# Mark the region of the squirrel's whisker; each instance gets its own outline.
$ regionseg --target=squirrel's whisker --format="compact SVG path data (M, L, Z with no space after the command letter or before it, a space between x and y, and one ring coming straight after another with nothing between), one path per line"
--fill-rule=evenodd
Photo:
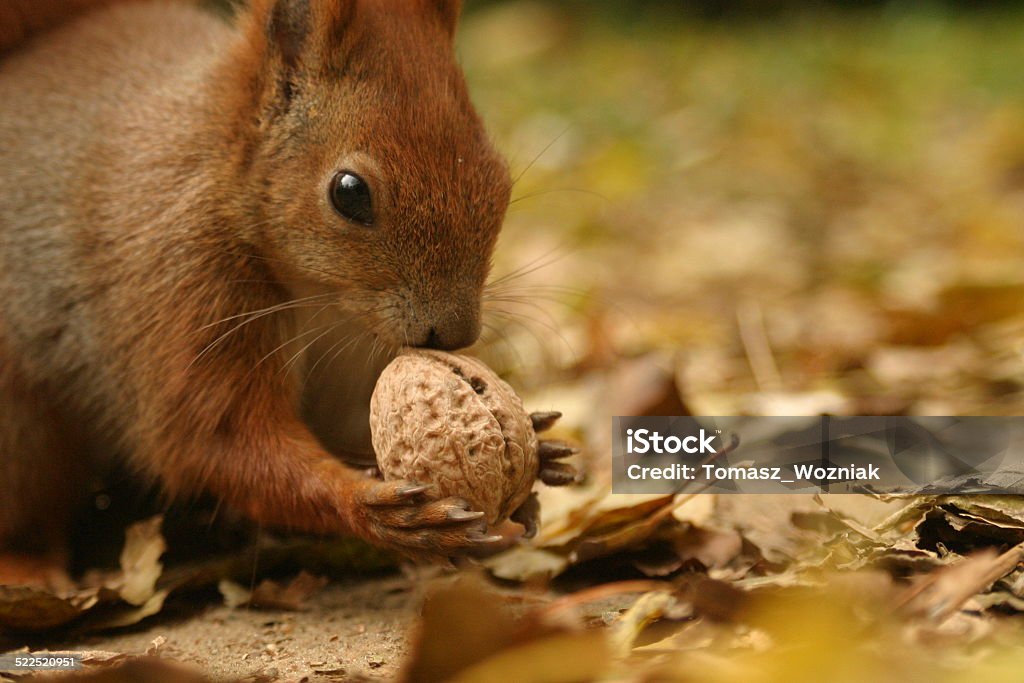
M303 308L311 308L319 305L319 301L309 301L297 300L280 304L255 312L231 316L227 320L245 316L251 316L218 337L197 354L185 369L189 370L194 366L204 357L233 334L252 322L280 312ZM222 324L223 320L212 325Z
M338 323L332 322L309 329L306 329L295 334L284 341L282 343L266 354L250 369L246 377L247 378L266 361L288 346L317 331L330 328Z
M548 266L552 265L568 255L568 250L564 247L559 246L553 249L528 262L522 266L504 275L489 282L485 287L485 291L512 280L524 277Z
M528 193L511 199L509 203L513 205L522 201L546 195L560 193L574 193L590 195L608 202L607 197L598 192L581 188L552 188L554 189L542 190Z
M534 157L511 181L510 187L514 187L533 166L567 133L571 130L573 124L569 124L539 151Z
M277 312L295 304L306 303L319 303L320 299L331 297L335 295L322 294L291 300L260 309L236 314L225 317L197 328L196 333L236 319L252 315Z

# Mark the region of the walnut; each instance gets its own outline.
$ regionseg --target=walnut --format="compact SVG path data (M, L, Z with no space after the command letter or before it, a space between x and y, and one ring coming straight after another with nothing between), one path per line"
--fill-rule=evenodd
M384 370L375 387L370 406L370 425L378 466L385 479L405 479L435 485L438 495L463 498L475 509L484 512L489 525L507 520L529 497L539 470L538 441L531 419L511 387L478 359L435 351L417 350L400 355Z

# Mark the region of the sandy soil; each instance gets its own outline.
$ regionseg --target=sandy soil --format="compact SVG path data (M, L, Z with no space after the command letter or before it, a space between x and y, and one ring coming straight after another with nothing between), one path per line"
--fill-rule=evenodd
M358 679L390 679L397 673L408 647L409 632L422 601L417 581L401 575L381 577L332 583L307 601L307 608L300 612L241 608L231 609L211 601L197 608L195 599L180 599L168 604L164 612L130 631L47 644L54 650L99 650L137 654L144 653L156 638L166 639L157 651L161 657L194 665L214 678L247 678L253 681L305 681L309 683Z

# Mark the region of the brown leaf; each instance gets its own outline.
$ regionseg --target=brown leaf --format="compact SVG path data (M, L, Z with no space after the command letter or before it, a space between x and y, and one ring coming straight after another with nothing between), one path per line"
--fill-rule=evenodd
M77 618L83 611L70 600L57 596L43 589L12 586L0 586L0 628L12 631L43 631L63 625Z
M720 568L726 566L743 552L743 540L739 533L731 530L724 531L692 527L681 534L675 537L673 541L676 552L682 560L696 559L706 568Z
M899 602L911 613L923 615L930 619L941 622L962 607L966 601L990 587L995 581L1010 573L1024 558L1024 543L998 555L993 549L979 552L959 562L940 569L919 580L905 591Z
M571 563L576 564L611 555L625 550L639 548L652 537L662 524L666 521L665 517L653 515L649 518L626 526L611 532L590 537L583 538L569 557Z
M608 657L604 634L599 632L582 632L547 617L541 611L515 617L501 594L488 589L479 578L464 575L454 582L432 589L424 604L422 621L415 636L411 655L399 680L417 683L448 681L530 680L578 681L592 678L607 667Z
M677 524L672 515L679 508L694 498L695 494L669 496L665 505L639 520L608 532L582 537L570 556L570 561L575 564L610 555L625 550L639 548L656 533L665 522L671 521Z
M249 606L254 608L299 611L305 608L305 601L325 586L328 580L323 577L317 577L302 571L287 584L283 585L269 579L264 580L251 592L230 580L223 580L218 585L227 605L233 607Z
M561 633L508 648L466 669L450 679L450 683L489 683L495 681L542 681L546 683L575 683L579 681L595 680L608 673L609 649L605 634L596 630L581 632Z
M155 591L156 583L163 571L159 559L166 548L160 530L162 518L158 516L129 527L126 536L126 544L121 556L121 573L107 580L104 585L59 593L39 588L7 586L0 588L0 630L27 632L42 632L67 625L86 616L88 620L82 623L83 628L94 630L130 625L160 611L168 591Z
M691 602L695 613L716 622L729 622L735 620L749 604L750 598L748 593L736 587L733 583L709 578L698 574L690 576L677 593L677 598Z
M427 596L423 609L422 621L413 651L403 675L404 680L417 683L448 680L458 672L485 659L490 655L512 644L517 632L515 621L496 595L485 590L479 580L463 579L454 584L436 589Z

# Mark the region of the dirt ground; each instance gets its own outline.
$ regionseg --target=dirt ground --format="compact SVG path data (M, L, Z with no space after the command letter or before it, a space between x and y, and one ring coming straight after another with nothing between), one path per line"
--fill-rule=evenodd
M409 634L422 599L416 578L399 574L331 583L308 602L305 611L291 611L225 607L214 599L204 602L188 599L170 601L163 613L126 632L92 636L49 644L51 650L91 651L98 650L136 655L146 652L156 639L165 639L156 650L161 657L193 665L214 678L247 677L255 681L271 680L320 682L359 679L390 679L397 673L407 649Z

